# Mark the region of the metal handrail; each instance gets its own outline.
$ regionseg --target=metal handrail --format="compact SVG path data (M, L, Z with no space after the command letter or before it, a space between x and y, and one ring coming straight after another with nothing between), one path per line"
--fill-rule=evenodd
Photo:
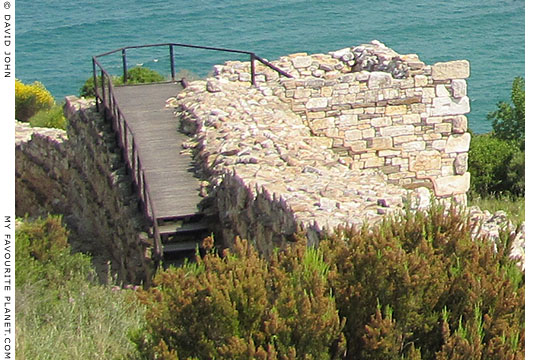
M133 132L127 122L124 115L118 105L114 92L114 84L110 75L98 60L98 58L120 52L122 53L123 73L123 83L127 82L127 50L132 49L165 46L169 46L170 65L172 82L176 81L174 50L174 46L233 53L250 55L251 85L256 86L255 61L258 61L282 75L292 79L292 76L252 52L221 48L175 43L162 43L136 46L129 46L117 49L92 57L94 85L97 111L100 111L100 102L104 109L105 115L112 120L113 128L119 138L124 157L130 170L132 179L137 188L139 198L143 205L146 216L152 220L155 252L158 261L163 255L159 229L155 214L155 207L148 188L145 175L144 168L141 163L138 149ZM101 83L98 85L98 67L101 74ZM128 139L128 134L131 140Z

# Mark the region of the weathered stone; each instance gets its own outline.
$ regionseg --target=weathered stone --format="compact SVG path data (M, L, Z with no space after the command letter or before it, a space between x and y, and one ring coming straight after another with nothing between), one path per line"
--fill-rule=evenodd
M468 154L466 153L461 153L459 154L458 154L454 162L454 170L457 175L463 175L468 169Z
M467 84L465 80L463 79L459 79L455 80L452 80L451 84L452 92L452 96L455 98L459 98L463 97L467 95Z
M313 60L311 56L300 56L292 58L292 60L293 66L298 69L301 68L306 68L310 66L312 64Z
M470 183L470 173L466 172L465 174L452 176L442 177L432 179L434 186L434 191L436 196L444 197L453 195L458 194L462 194L466 193L469 189Z
M417 87L422 87L427 86L428 82L428 80L427 76L423 75L416 75L414 78L414 86Z
M392 137L399 136L410 135L414 134L414 126L412 125L395 125L397 126L392 126L384 127L380 128L380 132L382 137L387 136Z
M463 134L450 136L447 141L444 149L445 153L457 153L468 152L471 138L471 136L468 132Z
M397 105L393 106L389 105L391 106L387 106L385 110L385 115L399 115L406 114L407 112L407 106L405 105Z
M324 109L328 107L328 99L326 98L321 97L317 98L310 98L306 104L306 108L309 110L320 110Z
M463 116L457 116L452 119L453 131L455 133L461 134L466 132L468 128L468 124L467 117L462 115Z
M437 151L432 150L430 151L426 151L419 153L414 157L411 158L410 163L410 168L409 166L410 171L418 172L421 171L436 170L441 168L441 154Z
M344 136L345 140L349 142L363 139L362 135L362 131L354 129L355 130L349 130L345 131Z
M391 149L393 144L392 137L374 137L376 138L369 139L368 142L368 147L377 150Z
M432 76L433 80L443 80L460 79L464 79L468 78L470 74L469 69L469 62L466 60L459 60L457 61L453 61L441 63L435 63L432 67Z
M371 73L368 82L368 88L370 89L381 88L390 87L392 84L392 77L389 73L383 72L378 72L376 71Z
M405 151L421 151L425 149L426 145L425 141L420 141L422 140L418 141L414 141L401 144L401 148Z
M435 92L437 97L449 97L450 95L450 93L445 85L441 84L437 84L435 88Z
M470 112L469 99L466 95L456 101L450 97L437 97L433 99L431 111L431 115L434 116L460 115Z

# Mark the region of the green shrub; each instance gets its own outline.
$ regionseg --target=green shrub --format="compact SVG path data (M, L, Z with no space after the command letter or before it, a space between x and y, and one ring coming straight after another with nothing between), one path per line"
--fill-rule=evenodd
M177 359L195 358L202 359L335 359L343 350L342 323L338 315L326 278L327 270L318 250L308 249L303 245L280 254L275 253L268 263L245 241L238 241L232 252L220 257L214 253L198 259L196 265L189 265L163 272L155 278L155 287L140 294L142 300L148 305L147 324L138 338L139 349L145 358Z
M519 158L518 154L521 152L518 145L514 142L499 139L490 134L472 135L469 153L469 170L471 174L471 188L477 193L484 196L494 193L498 193L509 192L517 195L521 186L517 183L520 172L519 165ZM512 162L514 170L513 176L509 174L509 166ZM524 189L524 177L521 181ZM513 163L512 160L515 156L518 156ZM524 168L522 173L524 174Z
M53 128L66 129L66 119L63 112L63 106L55 104L50 109L42 110L38 112L29 119L30 125L33 127L38 127Z
M340 228L316 249L306 247L305 235L298 236L299 243L294 248L274 253L269 260L262 259L245 241L239 241L231 253L226 253L222 258L213 253L193 264L160 273L155 280L155 287L140 293L140 297L148 307L147 323L136 339L143 358L176 359L192 358L201 359L406 359L411 360L430 359L524 359L524 274L508 256L513 238L503 230L495 252L492 241L485 239L472 240L466 216L455 209L432 208L428 213L409 213L395 219L388 219L378 227L356 229Z
M520 148L524 151L525 133L525 80L521 77L516 77L513 82L511 98L513 106L506 102L500 102L497 104L498 110L488 114L488 119L492 119L492 123L494 136L500 139L510 141L516 141L520 144Z
M15 85L15 116L17 120L26 122L34 115L41 110L49 110L54 104L54 99L51 94L47 90L43 84L37 81L30 85L24 84L16 78Z
M447 213L439 208L432 208L428 214L421 213L411 214L385 223L372 230L365 228L360 230L342 229L321 245L331 268L328 278L341 316L346 318L345 334L348 346L347 359L524 359L524 275L508 257L512 239L508 233L503 233L496 252L488 239L472 241L466 218L454 209Z
M135 67L128 70L127 75L127 80L126 84L130 85L132 84L149 83L165 81L165 79L162 75L155 71L147 68L141 67ZM94 80L93 76L85 81L79 92L80 96L88 98L91 97L95 97L94 84ZM116 76L112 75L112 81L114 86L119 86L124 84L123 76ZM98 76L97 79L98 86L101 86L101 76Z
M71 254L67 239L68 233L62 225L60 217L49 216L45 219L40 219L33 222L25 221L16 230L16 334L16 345L17 359L100 359L125 358L135 350L127 335L141 326L143 311L132 290L121 290L97 284L97 276L91 266L90 257L82 254Z

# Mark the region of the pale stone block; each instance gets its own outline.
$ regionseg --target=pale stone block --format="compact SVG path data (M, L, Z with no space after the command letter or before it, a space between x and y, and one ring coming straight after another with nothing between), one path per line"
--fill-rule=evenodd
M373 138L368 140L369 149L370 148L378 150L388 149L392 148L393 144L392 138L390 137L375 137Z
M417 124L421 122L421 119L420 114L405 114L407 115L403 115L403 123L406 124Z
M397 146L407 142L415 141L416 140L416 136L414 135L407 135L403 136L397 136L393 138L394 146Z
M308 112L307 114L307 118L310 119L318 119L326 117L326 113L323 111L316 111L314 112Z
M339 116L339 127L345 127L356 126L358 123L358 115L350 114L348 115L343 115Z
M385 108L385 114L388 115L402 115L407 113L407 106L405 105L393 105L395 106L390 105Z
M351 151L357 153L365 151L367 148L367 142L362 140L360 141L356 141L353 143L349 144Z
M321 97L317 98L310 98L306 104L306 108L309 110L320 110L326 108L328 105L328 99L324 97Z
M471 137L472 136L468 133L457 135L453 135L448 138L445 148L445 153L457 153L468 152L469 148Z
M417 87L423 87L428 85L428 80L427 76L423 75L416 75L414 78L414 86Z
M432 144L432 148L438 150L444 150L446 146L447 140L434 140Z
M363 130L362 131L362 136L364 139L373 138L375 137L375 129L371 128Z
M362 138L362 132L361 130L353 129L354 130L349 130L345 131L344 135L345 140L350 142L363 139Z
M329 97L332 96L333 91L332 87L331 87L326 86L321 88L321 95L325 97Z
M428 117L425 122L429 125L442 123L443 119L442 117Z
M454 162L454 169L456 174L459 175L463 175L468 169L468 153L460 153L456 158Z
M453 127L453 132L456 133L461 134L466 132L468 127L468 121L466 116L462 115L460 116L454 117L452 121Z
M436 84L435 92L437 97L449 97L450 95L450 93L446 87L446 86L442 84L438 84L437 86Z
M365 162L364 167L367 168L381 167L384 166L384 158L374 157L375 158L366 159Z
M389 73L383 72L378 72L376 71L371 73L368 82L368 88L372 89L377 88L381 88L390 87L392 84L392 77Z
M378 156L381 157L392 157L401 155L401 151L397 150L382 150L378 151Z
M392 124L392 121L390 117L377 117L379 118L375 118L371 119L371 125L375 127L377 127L388 126Z
M332 118L323 118L321 119L316 119L311 122L310 126L313 131L317 131L327 129L331 127L334 127L334 122L329 119L334 119Z
M300 56L292 58L293 66L298 69L301 68L306 68L310 66L312 64L313 60L311 57L312 56Z
M466 95L456 101L450 97L437 97L433 99L433 105L430 112L432 116L460 115L470 112L469 99Z
M467 95L467 85L466 80L462 79L458 79L456 80L452 80L451 84L452 92L454 98L459 98L463 97Z
M409 159L405 158L402 158L398 157L396 158L392 158L392 165L395 166L408 166L409 162Z
M441 167L441 155L439 151L430 150L432 151L427 151L419 153L418 155L410 160L410 171L414 171L416 172L420 171L439 170Z
M399 91L396 89L391 88L387 88L382 90L382 98L383 100L396 99L399 95Z
M411 135L414 134L414 126L412 125L396 125L398 126L394 126L382 127L380 130L382 136L388 136L392 137L397 136Z
M458 194L462 194L466 193L469 189L470 185L470 174L471 173L467 172L462 175L448 176L444 177L432 178L434 186L434 191L436 196L449 196Z
M451 176L455 175L454 171L454 167L452 166L442 166L441 169L441 176Z
M421 151L425 149L426 145L425 141L413 141L411 142L403 143L402 145L402 149L405 151Z
M466 60L456 60L458 61L453 61L441 63L435 63L432 67L432 76L433 80L440 80L461 79L465 79L469 77L470 73L469 66L469 62Z
M452 124L448 123L442 123L438 124L435 124L434 129L434 131L440 133L447 134L451 133L452 129Z
M311 97L312 93L311 89L301 88L297 88L294 92L294 98L296 99L303 98L307 98Z

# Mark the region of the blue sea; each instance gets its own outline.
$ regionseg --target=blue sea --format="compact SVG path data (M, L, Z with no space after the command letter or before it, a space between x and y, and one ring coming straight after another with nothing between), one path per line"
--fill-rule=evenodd
M36 1L18 0L16 4L16 76L24 82L41 81L60 102L67 95L76 94L92 71L91 56L125 46L169 42L183 43L255 51L259 56L272 60L294 52L323 53L377 39L401 54L416 53L428 64L465 58L471 62L471 75L468 81L471 110L469 117L470 128L475 132L490 132L491 124L485 114L495 110L498 101L509 101L512 80L517 76L525 76L525 0L464 0L444 1L422 0L411 1L319 0L180 0L152 0L141 2L122 0L69 1L53 0ZM177 68L184 68L203 76L209 73L213 65L230 59L249 60L221 53L183 49L176 52ZM169 68L167 48L157 51L153 49L128 51L128 66L143 64L166 74ZM115 54L105 62L118 75L121 71L121 57Z

